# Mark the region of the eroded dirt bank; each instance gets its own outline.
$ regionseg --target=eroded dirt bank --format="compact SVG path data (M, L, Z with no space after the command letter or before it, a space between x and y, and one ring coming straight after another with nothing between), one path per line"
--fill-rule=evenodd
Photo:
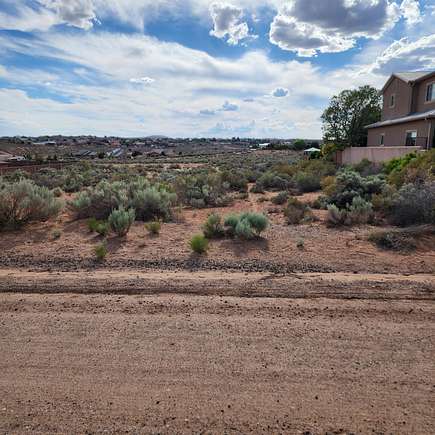
M327 433L382 434L433 434L435 397L435 306L433 301L388 300L365 300L253 298L183 295L22 294L2 293L0 297L0 428L2 433L214 433L323 434Z

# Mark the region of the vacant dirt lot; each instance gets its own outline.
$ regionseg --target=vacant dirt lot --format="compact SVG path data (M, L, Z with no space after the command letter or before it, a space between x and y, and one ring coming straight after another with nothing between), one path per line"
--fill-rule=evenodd
M235 274L204 272L142 273L129 271L55 272L26 272L3 270L0 276L0 427L1 433L180 433L243 434L247 433L300 434L395 434L431 435L435 426L435 305L433 300L434 280L432 276L407 276L335 274L298 274L280 277L263 274ZM159 290L170 283L175 294L161 294ZM74 293L56 294L52 292L68 291L68 281ZM198 295L191 292L195 281ZM31 291L52 293L35 295Z

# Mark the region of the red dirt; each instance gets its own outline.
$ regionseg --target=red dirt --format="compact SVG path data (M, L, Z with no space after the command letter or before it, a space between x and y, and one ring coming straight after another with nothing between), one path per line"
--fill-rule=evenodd
M89 295L30 295L4 293L0 295L0 371L0 428L2 433L150 433L175 434L179 433L236 434L255 433L296 434L393 434L432 435L435 424L434 365L435 307L432 301L363 301L359 300L247 298L174 295L128 296Z

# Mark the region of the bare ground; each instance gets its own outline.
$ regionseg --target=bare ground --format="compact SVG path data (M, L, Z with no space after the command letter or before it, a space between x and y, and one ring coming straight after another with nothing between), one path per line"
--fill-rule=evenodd
M0 433L152 433L173 434L182 433L239 434L252 433L295 434L405 434L432 435L435 424L435 306L434 301L435 279L432 275L300 274L277 276L262 273L180 272L87 271L75 272L26 272L9 269L0 271ZM178 293L161 293L164 289Z

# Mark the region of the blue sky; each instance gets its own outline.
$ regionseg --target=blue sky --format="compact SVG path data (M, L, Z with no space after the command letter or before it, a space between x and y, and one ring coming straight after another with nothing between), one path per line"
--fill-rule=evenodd
M435 0L287 0L231 0L227 1L191 0L0 0L0 135L84 134L130 136L161 134L177 137L294 137L321 138L320 116L331 96L345 89L367 84L380 87L393 71L435 69Z

